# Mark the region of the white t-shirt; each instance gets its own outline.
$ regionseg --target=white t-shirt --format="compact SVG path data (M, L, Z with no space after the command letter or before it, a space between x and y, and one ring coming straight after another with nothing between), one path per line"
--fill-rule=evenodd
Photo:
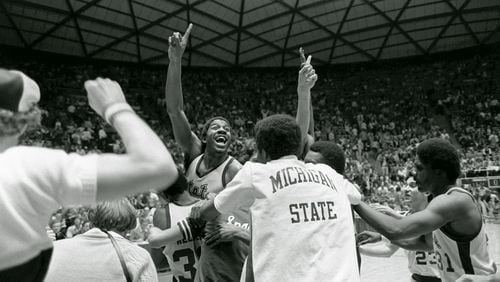
M251 249L244 272L246 280L265 281L360 281L356 256L354 228L350 203L347 194L359 193L354 186L341 175L325 164L307 164L299 160L294 156L288 156L266 163L266 164L247 162L225 189L216 196L213 204L221 214L240 209L244 210L250 208L252 222L251 235Z
M51 214L60 206L76 204L94 204L96 200L97 178L97 155L80 156L76 154L68 154L64 151L33 147L17 146L0 153L0 227L0 266L0 270L15 266L23 263L38 255L41 251L52 247L52 240L47 236L46 226Z

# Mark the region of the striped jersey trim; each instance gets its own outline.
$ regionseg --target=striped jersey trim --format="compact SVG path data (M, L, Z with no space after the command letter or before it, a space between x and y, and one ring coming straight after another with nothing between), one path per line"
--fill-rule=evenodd
M193 236L188 222L187 219L185 219L177 223L182 233L184 239L189 241L193 240Z

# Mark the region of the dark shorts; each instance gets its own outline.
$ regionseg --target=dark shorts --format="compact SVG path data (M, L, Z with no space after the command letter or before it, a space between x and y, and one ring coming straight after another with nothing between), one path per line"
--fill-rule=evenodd
M411 276L414 281L421 282L441 282L441 279L433 276L425 276L417 274L412 274L412 276Z

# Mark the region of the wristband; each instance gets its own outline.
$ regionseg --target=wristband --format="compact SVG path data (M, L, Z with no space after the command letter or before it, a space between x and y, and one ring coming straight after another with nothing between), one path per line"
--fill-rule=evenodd
M106 109L104 113L104 118L107 123L111 125L112 125L112 117L118 113L123 111L127 111L134 112L130 105L129 105L126 103L116 103L114 104L113 104L107 108Z

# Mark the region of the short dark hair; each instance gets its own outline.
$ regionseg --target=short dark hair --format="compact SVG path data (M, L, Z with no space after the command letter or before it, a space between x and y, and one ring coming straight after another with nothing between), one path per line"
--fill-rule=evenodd
M201 135L203 136L201 137L205 137L208 130L212 122L216 120L220 120L225 121L231 128L231 125L229 121L225 118L220 116L215 116L217 117L213 117L206 121L202 129Z
M288 115L276 114L259 121L255 126L257 148L266 152L270 158L274 160L287 155L297 155L301 144L301 133L298 125L294 118Z
M109 231L125 232L134 229L137 224L136 217L137 219L137 212L127 198L123 198L118 200L101 202L89 212L89 218L94 227Z
M185 177L180 169L178 169L178 177L176 181L171 185L161 192L160 196L161 195L166 199L170 199L175 198L186 190L188 186L188 183L186 177Z
M345 156L344 152L340 146L333 142L329 141L317 141L311 145L310 150L311 151L319 153L322 155L327 165L331 167L335 170L340 174L343 174L345 169Z
M460 167L460 162L458 153L456 149L449 141L439 138L431 138L420 143L417 148L417 155L421 162L427 165L429 165L434 169L439 169L445 172L450 183L454 183L459 176L461 172Z

